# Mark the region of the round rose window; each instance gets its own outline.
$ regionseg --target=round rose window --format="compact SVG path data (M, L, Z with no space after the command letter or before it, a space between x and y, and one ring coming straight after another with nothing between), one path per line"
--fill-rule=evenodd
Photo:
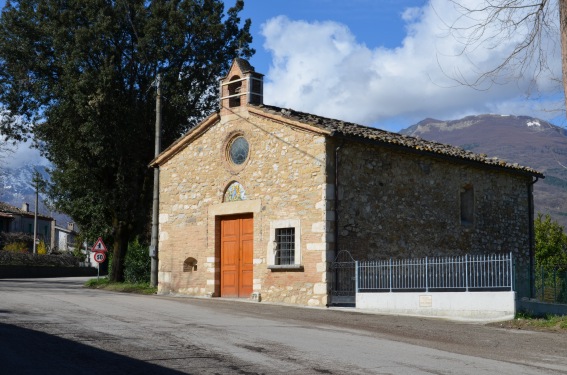
M249 150L249 145L247 140L243 136L239 136L232 141L230 145L229 151L229 155L230 159L234 164L239 165L243 164L246 160L248 156Z

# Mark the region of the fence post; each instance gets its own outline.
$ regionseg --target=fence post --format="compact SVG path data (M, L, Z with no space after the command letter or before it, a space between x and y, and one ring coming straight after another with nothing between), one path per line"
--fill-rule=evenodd
M428 258L426 255L425 260L425 273L426 293L428 293Z
M510 283L510 290L513 291L514 291L513 284L513 274L514 276L513 267L513 262L512 258L513 258L512 252L510 252L509 257L510 257L509 264Z
M556 276L557 272L557 267L554 268L553 276L554 294L554 303L557 303L557 280Z
M466 254L465 257L465 282L466 290L468 293L469 289L469 284L468 267L468 254Z
M390 258L389 261L389 291L391 294L392 290L392 258Z
M545 293L544 294L545 289L544 278L544 269L542 265L540 269L541 271L541 301L544 301Z
M359 290L359 261L355 261L355 301L356 299L356 294L358 294Z

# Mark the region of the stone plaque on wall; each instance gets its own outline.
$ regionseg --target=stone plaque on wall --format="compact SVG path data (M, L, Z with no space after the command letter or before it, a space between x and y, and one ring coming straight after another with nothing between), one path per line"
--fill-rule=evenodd
M432 307L432 296L430 295L420 295L419 298L419 306L422 307Z

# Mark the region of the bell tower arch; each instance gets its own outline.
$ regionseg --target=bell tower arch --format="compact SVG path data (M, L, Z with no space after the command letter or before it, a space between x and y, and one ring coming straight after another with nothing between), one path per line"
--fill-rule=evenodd
M240 111L249 104L253 104L258 105L263 104L263 74L257 73L247 60L240 58L235 58L226 77L220 80L220 107L221 116Z

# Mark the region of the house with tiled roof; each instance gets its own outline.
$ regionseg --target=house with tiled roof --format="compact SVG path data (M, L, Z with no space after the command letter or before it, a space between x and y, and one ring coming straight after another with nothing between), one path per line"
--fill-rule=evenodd
M19 208L11 205L4 202L0 202L0 233L11 233L28 234L33 240L34 229L35 213L30 211L29 204L25 203ZM48 247L52 248L54 244L53 242L55 223L55 219L49 216L38 214L37 217L37 236L39 240L44 242ZM32 247L30 243L30 252Z
M246 60L236 59L226 77L220 80L220 110L204 120L163 151L150 165L160 170L158 292L201 296L245 298L313 306L325 306L332 303L332 264L341 250L349 251L353 259L360 260L477 254L512 253L516 262L528 264L533 257L533 184L544 175L533 169L449 146L343 121L263 104L263 78Z

